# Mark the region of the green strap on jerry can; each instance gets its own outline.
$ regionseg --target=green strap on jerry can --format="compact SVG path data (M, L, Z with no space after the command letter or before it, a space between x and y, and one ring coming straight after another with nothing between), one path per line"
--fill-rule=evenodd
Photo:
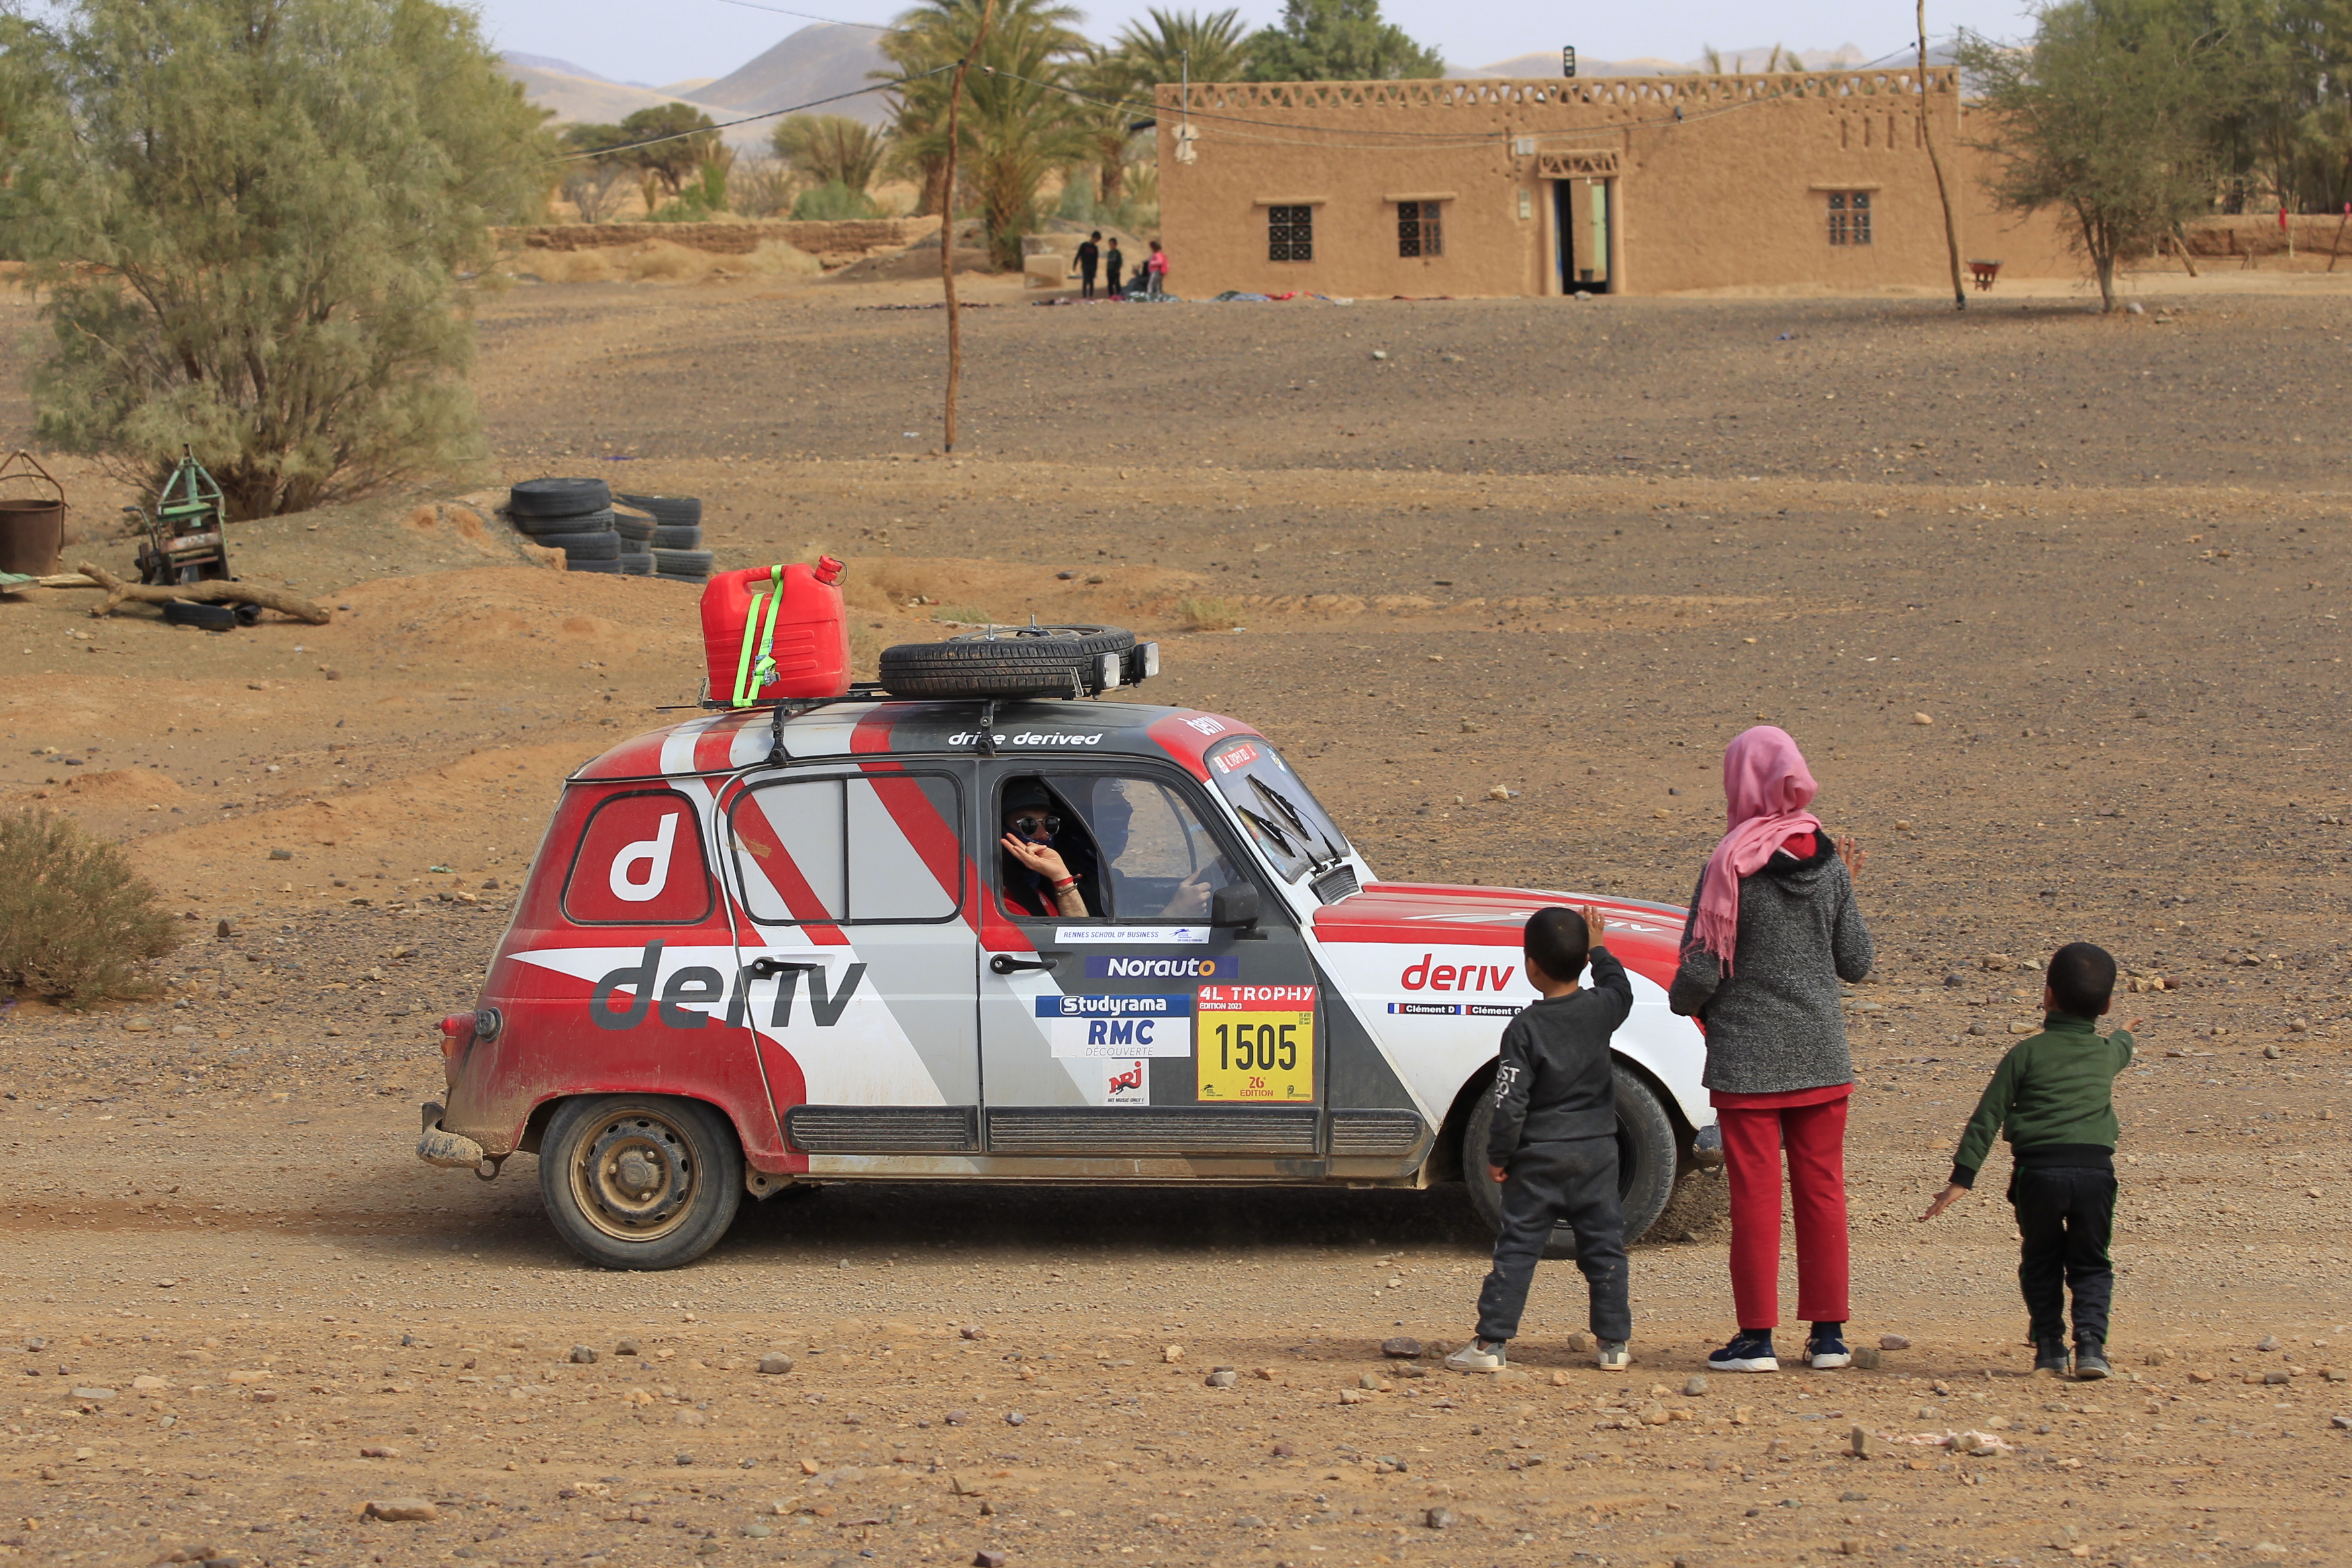
M772 568L770 584L764 593L766 602L764 626L761 625L762 592L755 591L750 598L731 704L738 709L755 703L759 690L775 680L776 669L772 650L773 630L781 600L782 564Z

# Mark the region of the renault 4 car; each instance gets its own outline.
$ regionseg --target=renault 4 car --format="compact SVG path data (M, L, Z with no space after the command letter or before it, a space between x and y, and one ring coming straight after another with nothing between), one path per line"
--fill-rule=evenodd
M894 700L864 692L813 706L701 715L620 744L569 777L473 1012L444 1023L446 1103L424 1106L423 1159L490 1177L517 1151L535 1152L547 1214L571 1247L604 1266L646 1270L687 1264L721 1238L742 1204L801 1184L924 1181L1426 1186L1460 1180L1492 1225L1498 1201L1482 1169L1488 1086L1505 1023L1534 997L1520 958L1523 921L1545 903L1598 903L1635 990L1634 1007L1614 1039L1621 1175L1629 1238L1654 1223L1682 1170L1718 1161L1696 1027L1665 1005L1684 911L1660 904L1519 889L1383 882L1266 735L1232 715L1117 700Z

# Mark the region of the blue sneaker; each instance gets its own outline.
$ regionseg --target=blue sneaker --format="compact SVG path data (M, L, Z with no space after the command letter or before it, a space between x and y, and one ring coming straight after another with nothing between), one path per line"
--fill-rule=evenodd
M1726 1373L1770 1373L1779 1371L1779 1363L1773 1347L1770 1331L1754 1331L1741 1330L1725 1348L1712 1353L1707 1360L1710 1370Z
M1842 1337L1843 1324L1818 1323L1812 1324L1805 1352L1813 1370L1833 1370L1846 1368L1852 1364L1852 1356Z

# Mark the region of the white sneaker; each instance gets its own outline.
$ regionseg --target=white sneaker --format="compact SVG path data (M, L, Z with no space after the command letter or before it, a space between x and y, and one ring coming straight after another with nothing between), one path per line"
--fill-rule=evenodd
M1603 1340L1599 1342L1595 1363L1602 1370L1617 1371L1628 1368L1633 1361L1627 1342Z
M1506 1343L1501 1342L1491 1342L1475 1339L1472 1343L1448 1356L1444 1364L1450 1369L1462 1373L1494 1373L1506 1368Z

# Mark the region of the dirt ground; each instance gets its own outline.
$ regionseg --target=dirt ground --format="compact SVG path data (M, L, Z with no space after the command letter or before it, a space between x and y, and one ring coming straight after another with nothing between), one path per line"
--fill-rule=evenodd
M2337 1563L2352 1559L2352 1313L2345 637L2347 279L2145 277L2143 314L2099 320L2058 289L1998 290L1958 317L1927 300L1632 300L1033 309L1013 284L972 282L961 448L938 457L941 319L919 284L522 285L486 304L477 384L497 464L434 489L239 529L239 569L317 598L334 618L206 636L68 590L0 601L0 806L50 805L123 841L184 920L157 1000L85 1015L0 1003L0 1121L19 1173L0 1211L1 1324L23 1381L0 1419L0 1550L43 1563L301 1565L1084 1563L1281 1564ZM1759 717L1794 731L1823 781L1822 815L1872 852L1862 889L1882 962L1853 1011L1854 1342L1906 1337L1875 1371L1693 1379L1730 1328L1719 1194L1699 1185L1635 1255L1636 1368L1605 1375L1568 1348L1581 1282L1547 1268L1507 1379L1453 1378L1433 1363L1466 1336L1485 1247L1460 1193L838 1187L768 1201L698 1266L661 1277L595 1273L553 1241L527 1155L488 1184L415 1161L415 1105L440 1089L432 1024L467 1007L564 770L698 694L693 591L530 565L462 499L531 474L594 471L627 489L701 495L721 567L830 549L850 558L861 655L971 616L1112 618L1164 639L1158 698L1244 714L1290 752L1383 875L1685 897L1719 821L1719 747ZM2035 1013L2040 955L2075 937L2109 945L2135 975L2144 1056L2124 1079L2115 1382L2031 1379L1999 1173L1933 1229L1915 1225L1988 1068ZM0 446L28 443L29 304L0 291ZM128 561L108 521L128 492L85 461L60 461L93 561ZM432 1521L362 1519L388 1499L428 1499Z

